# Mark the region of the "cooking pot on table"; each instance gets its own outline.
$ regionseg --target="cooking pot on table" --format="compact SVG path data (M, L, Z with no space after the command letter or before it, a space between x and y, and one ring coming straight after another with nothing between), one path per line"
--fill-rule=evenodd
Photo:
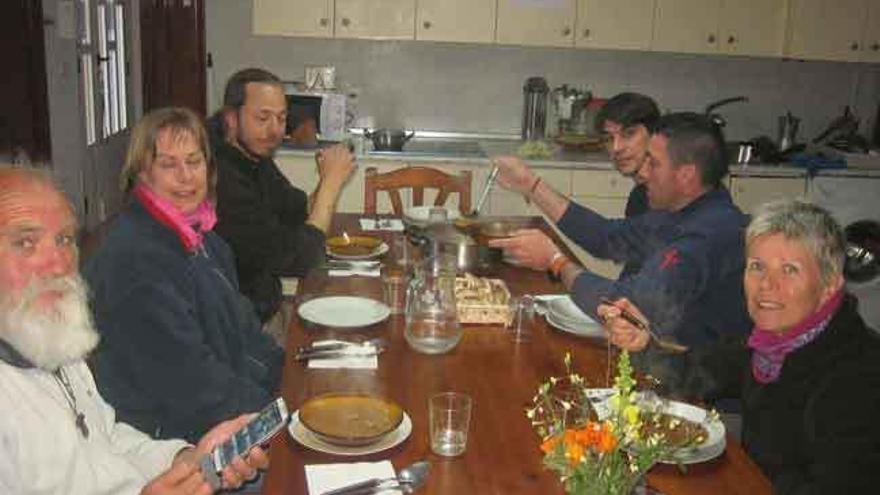
M415 135L414 131L408 133L399 129L379 129L370 131L364 131L364 136L371 139L375 151L402 151L404 144Z
M478 242L471 236L448 224L435 224L423 228L412 226L407 227L407 233L410 240L423 248L423 258L436 258L447 257L455 260L455 267L457 272L462 273L467 272L481 274L492 273L498 266L503 257L502 250L495 248L491 248L483 243Z

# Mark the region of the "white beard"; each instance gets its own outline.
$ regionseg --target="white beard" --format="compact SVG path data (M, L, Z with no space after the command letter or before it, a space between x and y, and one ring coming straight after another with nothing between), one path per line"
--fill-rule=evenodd
M64 365L83 359L98 344L99 336L94 327L87 299L87 287L79 275L75 274L47 281L32 281L24 291L20 301L12 301L4 296L0 302L0 337L36 366L46 370L53 371ZM48 289L64 293L49 310L34 307L35 300Z

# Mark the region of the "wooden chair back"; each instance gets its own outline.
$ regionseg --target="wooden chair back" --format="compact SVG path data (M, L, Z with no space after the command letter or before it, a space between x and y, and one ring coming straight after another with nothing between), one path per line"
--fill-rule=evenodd
M377 211L377 195L379 191L386 191L390 196L393 212L397 216L402 216L404 209L400 189L411 189L413 197L413 206L422 206L424 202L424 189L429 188L438 190L433 206L443 206L451 193L459 193L459 209L462 214L468 214L471 210L471 188L472 174L468 171L463 171L458 175L452 175L433 168L414 166L379 174L375 167L368 167L365 172L365 190L364 213L368 215L375 215Z

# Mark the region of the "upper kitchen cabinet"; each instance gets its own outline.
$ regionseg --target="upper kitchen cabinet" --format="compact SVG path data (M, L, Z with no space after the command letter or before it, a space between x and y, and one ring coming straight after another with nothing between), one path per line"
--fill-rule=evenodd
M870 3L876 3L876 0L791 0L788 37L785 55L796 58L821 60L858 61L863 57L862 40ZM877 9L872 6L871 10Z
M650 49L655 6L655 0L578 0L577 9L577 23L575 37L575 46L589 48L646 50Z
M416 40L429 41L469 42L488 43L493 43L495 32L496 0L417 0L416 15Z
M720 10L718 36L718 52L723 54L777 57L782 56L785 36L786 16L786 0L722 0Z
M868 2L868 15L862 45L862 56L861 60L865 62L880 63L880 2Z
M716 53L718 49L718 21L721 4L721 0L657 0L654 23L652 49L658 51L693 53Z
M573 46L576 11L576 0L498 0L497 5L496 42L502 44L549 46Z
M786 16L786 0L657 0L657 5L654 24L652 49L659 51L760 56L781 56L783 47Z
M333 37L333 8L334 0L253 0L253 34L260 35L318 37Z
M335 0L335 37L340 38L402 39L415 39L415 18L416 0Z

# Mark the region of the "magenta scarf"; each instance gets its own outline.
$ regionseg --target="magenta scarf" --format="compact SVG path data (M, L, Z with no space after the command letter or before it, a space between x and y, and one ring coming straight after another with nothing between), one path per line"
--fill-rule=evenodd
M217 221L216 213L213 203L206 199L191 213L185 214L170 202L156 194L149 186L139 182L132 191L135 196L154 219L170 229L178 236L186 251L195 252L202 245L204 234L212 229Z
M753 348L752 359L752 374L756 381L762 384L772 383L777 380L787 355L815 339L826 327L831 318L839 308L843 300L844 290L841 288L814 313L807 317L792 329L783 333L772 332L755 326L748 340L748 347Z

